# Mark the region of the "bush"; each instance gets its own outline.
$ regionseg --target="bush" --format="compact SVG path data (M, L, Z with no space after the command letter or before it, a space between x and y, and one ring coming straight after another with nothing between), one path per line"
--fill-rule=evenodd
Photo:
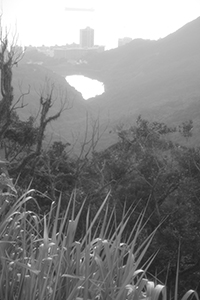
M139 216L132 229L129 236L125 239L124 234L131 212L123 213L123 218L118 226L115 222L115 210L110 214L106 204L109 197L109 193L106 197L94 218L90 221L90 209L85 217L85 234L79 241L75 239L78 222L84 205L75 213L76 199L73 193L67 208L60 219L61 197L56 208L53 203L48 214L41 218L34 213L25 210L26 203L32 199L31 195L33 191L29 190L18 200L16 195L1 195L0 250L1 254L0 261L0 299L18 299L22 300L51 299L66 299L70 300L93 299L158 299L160 295L166 300L166 288L163 284L147 280L147 271L154 258L155 254L150 257L144 262L141 262L155 234L156 230L142 241L141 236L144 229L144 212ZM187 299L193 294L198 299L197 294L191 290L182 299ZM14 203L7 211L6 207L9 206L9 202L12 197L16 198ZM106 210L102 221L100 216L103 209ZM97 229L92 230L97 222ZM9 177L6 184L10 185Z

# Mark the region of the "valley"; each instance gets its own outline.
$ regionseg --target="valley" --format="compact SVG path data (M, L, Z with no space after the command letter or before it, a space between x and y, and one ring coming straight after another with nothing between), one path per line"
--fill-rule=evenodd
M38 71L41 75L36 78L45 77L46 73L60 83L64 89L69 90L68 95L69 99L73 100L73 104L69 111L65 111L60 120L53 124L50 130L58 137L65 140L70 140L70 143L74 143L74 136L83 136L86 125L86 114L90 115L93 120L99 118L104 138L99 143L99 150L112 144L116 140L115 129L117 124L133 124L139 114L149 120L153 120L165 122L168 124L178 125L183 122L193 119L194 125L194 137L190 144L198 146L200 142L199 133L200 122L198 113L200 104L200 41L199 36L200 18L197 19L187 24L174 33L162 39L155 41L137 39L122 47L91 56L85 57L87 63L81 64L74 64L64 61L53 63L49 60L42 65ZM103 82L105 86L105 93L85 101L83 100L82 96L67 84L64 80L66 75L80 74ZM36 100L31 100L35 97L34 92L30 94L31 102L28 106L30 112L36 104ZM35 86L36 79L27 74L25 81L29 81L31 86ZM25 75L16 70L14 83ZM33 68L34 65L25 65L21 68ZM51 109L57 109L58 102L56 100L55 107Z

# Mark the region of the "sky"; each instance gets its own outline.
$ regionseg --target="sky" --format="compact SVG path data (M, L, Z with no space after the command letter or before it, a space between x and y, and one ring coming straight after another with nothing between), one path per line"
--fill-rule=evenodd
M73 43L79 43L79 35L80 29L88 26L94 28L95 32L95 44L99 45L103 45L108 49L117 47L118 42L118 38L129 37L133 38L156 39L162 38L175 31L184 25L200 16L200 0L0 0L1 5L0 7L2 14L2 23L4 28L6 27L9 33L17 32L18 38L18 43L23 46L62 45ZM93 8L93 11L79 11L80 8L87 9ZM74 8L78 10L66 10L66 8Z

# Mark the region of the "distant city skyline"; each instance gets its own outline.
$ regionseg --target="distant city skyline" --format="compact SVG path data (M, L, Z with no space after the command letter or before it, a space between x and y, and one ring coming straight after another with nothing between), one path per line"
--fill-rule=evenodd
M94 44L103 45L108 49L117 47L119 38L129 37L133 39L137 38L150 39L157 39L162 38L175 31L189 22L200 16L200 0L194 0L122 0L39 0L0 0L3 19L2 24L7 27L10 33L14 31L18 33L18 42L22 45L27 45L39 46L44 45L48 46L69 44L74 43L79 43L80 29L90 27L94 29L95 33Z

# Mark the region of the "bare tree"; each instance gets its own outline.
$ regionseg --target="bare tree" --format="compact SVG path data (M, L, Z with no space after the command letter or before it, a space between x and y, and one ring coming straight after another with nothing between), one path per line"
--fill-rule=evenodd
M67 96L66 94L63 100L63 95L59 94L61 103L60 108L58 111L51 115L50 114L50 110L54 103L55 99L55 88L54 84L50 84L50 80L46 80L46 85L42 92L39 95L39 106L40 106L38 114L39 121L34 127L36 135L33 143L29 145L29 151L26 151L26 146L23 142L18 139L20 135L17 135L16 129L20 126L22 132L28 122L22 122L16 113L16 110L24 107L23 101L22 101L25 95L29 94L30 88L27 93L22 93L18 100L14 99L14 93L12 84L13 68L20 61L23 56L23 51L19 50L20 49L16 44L15 38L12 39L10 44L8 37L8 33L2 34L1 22L0 25L0 76L1 74L0 83L0 92L1 96L0 103L0 144L4 149L8 161L12 162L11 170L16 171L21 171L26 165L30 161L41 154L45 132L48 124L58 119L63 111L70 108L70 105L66 105L67 101ZM34 122L30 122L29 126L33 126ZM21 133L21 137L25 134Z
M61 103L60 108L58 111L51 115L48 114L50 114L50 110L54 103L54 92L55 88L54 84L49 85L49 79L47 82L46 88L46 92L42 91L40 95L40 106L38 115L39 117L39 123L37 126L37 133L35 141L35 146L33 147L31 152L22 159L21 158L20 163L18 163L14 168L15 172L20 172L29 162L38 157L39 157L42 151L43 143L45 136L45 131L47 127L52 121L56 121L61 115L64 110L72 108L68 100L66 94L64 99L60 98Z
M10 44L9 43L8 36L7 32L4 37L1 29L0 34L0 71L1 75L0 88L1 93L0 108L0 142L3 137L6 130L11 122L11 118L15 105L13 105L13 99L14 99L12 83L12 70L13 66L18 64L21 59L23 55L23 51L18 51L14 41Z

